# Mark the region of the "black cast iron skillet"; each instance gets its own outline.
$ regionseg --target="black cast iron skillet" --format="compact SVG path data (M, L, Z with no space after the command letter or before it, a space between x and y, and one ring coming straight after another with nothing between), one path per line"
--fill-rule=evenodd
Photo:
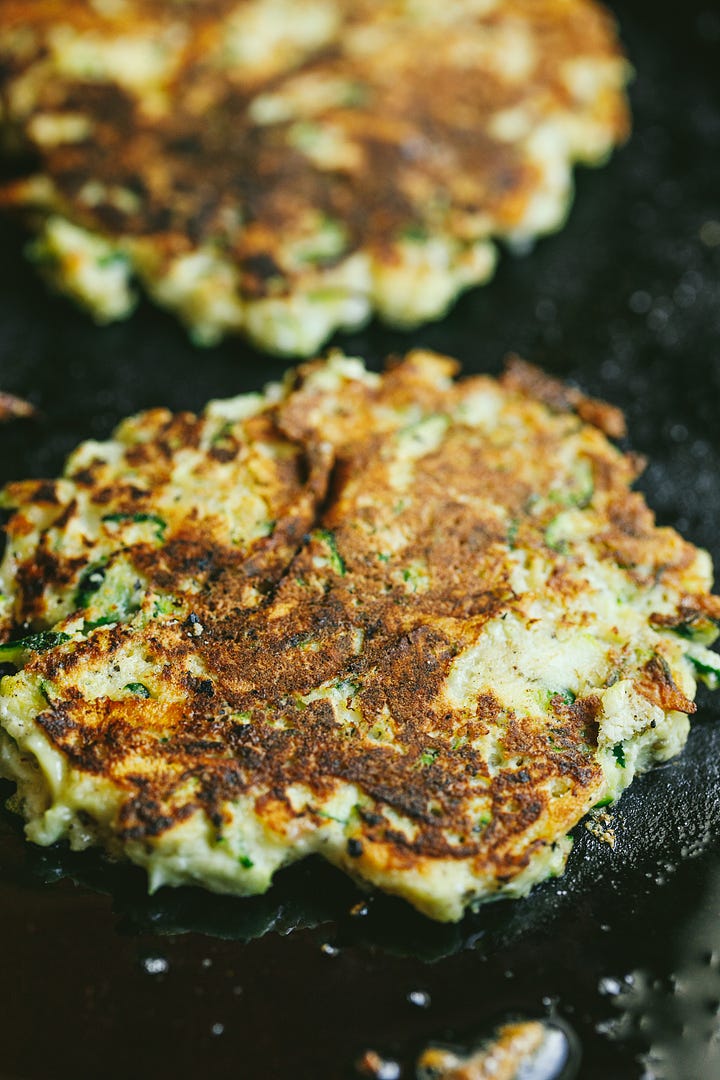
M369 1047L396 1061L406 1079L419 1050L429 1039L469 1044L509 1017L550 1017L571 1034L575 1049L566 1073L587 1080L712 1080L720 1076L720 764L720 703L702 691L689 745L681 758L637 780L615 811L616 850L600 844L579 826L566 877L543 885L524 901L491 905L454 927L435 926L397 902L377 896L351 915L361 896L338 872L312 862L282 873L268 896L247 901L215 898L190 889L146 897L142 877L132 869L109 867L97 856L29 848L10 814L0 815L0 899L3 990L0 1012L1 1078L228 1077L256 1080L352 1077L356 1058ZM666 12L648 1L618 0L615 6L637 74L632 90L636 133L605 170L581 173L568 227L523 259L505 257L492 284L465 297L445 321L405 336L375 326L337 342L378 366L386 353L422 344L461 357L467 371L497 371L510 348L627 410L633 447L653 461L640 484L663 523L672 524L720 560L720 434L720 9L694 0ZM84 436L105 437L120 416L150 405L198 408L210 397L235 394L279 375L284 367L235 342L199 353L169 318L145 305L131 322L98 330L64 301L49 296L20 258L23 234L4 222L0 263L0 387L33 399L43 418L0 428L0 479L56 474L66 452Z

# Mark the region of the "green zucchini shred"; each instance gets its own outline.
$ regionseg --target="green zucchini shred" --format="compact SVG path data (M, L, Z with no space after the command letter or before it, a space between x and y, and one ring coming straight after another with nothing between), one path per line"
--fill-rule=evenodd
M424 225L416 222L407 225L401 230L400 235L402 240L413 243L426 243L429 237L427 229Z
M440 751L437 749L431 748L423 751L420 756L420 761L422 765L427 766L433 764L437 758Z
M712 653L708 650L703 650L704 655L700 657L691 652L685 652L686 658L692 663L698 674L710 689L715 689L720 681L720 656ZM707 656L712 657L712 660L708 661Z
M143 512L130 513L120 512L115 512L103 516L102 521L108 523L131 523L135 524L150 523L156 525L156 535L158 540L163 540L165 532L167 528L167 522L156 514Z
M151 694L148 688L142 682L130 682L122 688L135 696L145 699L151 698Z
M346 572L346 565L338 550L336 540L333 532L325 529L320 529L315 532L316 537L330 549L330 561L333 568L340 576L344 576Z
M44 652L62 643L70 640L70 635L60 631L41 631L22 638L7 642L0 646L0 662L6 662L14 664L21 664L26 662L27 654L34 652Z
M559 534L560 526L559 524L564 512L555 516L550 522L545 530L544 537L546 545L552 550L560 554L565 554L569 551L567 540Z
M102 626L116 624L119 620L119 616L102 616L94 620L83 622L82 633L86 635L92 631Z

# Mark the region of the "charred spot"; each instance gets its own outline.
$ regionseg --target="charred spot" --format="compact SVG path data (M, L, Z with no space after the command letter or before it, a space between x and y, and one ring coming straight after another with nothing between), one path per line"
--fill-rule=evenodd
M53 523L53 527L58 530L62 529L71 521L77 510L77 502L74 498L65 506Z
M144 209L144 216L140 221L138 230L140 233L153 234L170 232L178 226L178 216L170 207L150 202Z
M184 738L181 736L175 740L175 745L174 749L192 757L209 754L210 755L223 755L225 748L223 743L216 740L197 738Z
M224 804L240 795L245 788L242 771L234 761L224 758L210 762L204 759L202 767L198 770L194 769L188 772L188 776L197 778L199 785L199 797L210 814L217 820L222 820ZM215 753L222 754L222 747L215 746Z
M38 723L47 733L53 741L64 741L77 729L66 713L59 711L48 712L41 714L38 718Z
M255 254L244 256L240 263L242 270L247 274L257 279L262 283L274 278L283 277L284 273L282 269L271 254L267 252L260 252Z
M159 836L190 817L197 809L196 804L188 803L173 809L172 814L166 812L166 808L163 803L140 788L132 798L122 806L119 816L118 827L120 838L125 841L140 840Z
M205 242L211 242L217 247L228 247L229 239L223 231L218 231L217 225L218 207L217 197L215 193L210 193L204 202L200 202L192 215L188 217L186 224L186 235L189 241L195 244Z
M112 486L107 486L94 491L92 499L93 503L101 506L105 506L116 500L117 492Z
M229 463L237 458L239 451L239 447L237 443L230 445L216 445L210 448L209 455L212 459L220 463Z
M134 194L141 198L147 195L148 188L144 178L139 174L133 174L125 177L123 181L124 186Z
M584 744L594 749L597 745L599 727L597 720L601 707L600 699L595 695L589 695L577 699L569 708L574 722L577 726L577 733Z
M95 774L103 774L107 771L108 757L112 757L112 751L104 739L97 740L92 731L87 729L84 724L72 718L69 714L67 707L52 706L51 711L39 715L36 719L37 724L43 729L52 743L66 755L74 767Z
M57 493L57 488L54 481L40 481L36 487L33 494L34 501L52 505L60 505Z
M187 674L184 680L188 688L192 693L200 695L204 697L213 697L215 694L215 689L212 680Z
M73 582L79 569L85 562L84 557L63 558L50 550L47 536L43 536L31 560L21 563L16 572L17 589L19 597L18 603L20 619L29 623L44 616L44 596L47 588L63 589Z
M111 233L121 233L126 225L128 219L128 215L126 211L122 210L110 202L104 201L97 204L94 208L94 215L101 227Z
M523 787L516 784L512 775L502 774L493 780L491 791L493 810L493 819L497 823L495 827L511 833L521 832L537 821L544 809L544 801L531 789L526 791Z
M82 487L92 487L95 482L95 472L92 466L90 466L72 473L70 477L75 483Z
M212 575L220 573L226 566L238 563L239 559L236 553L215 545L189 530L181 528L170 536L169 540L158 549L155 545L133 545L133 560L139 571L143 572L158 588L172 590L177 587L178 578L188 577L195 580L200 584L208 581Z
M167 148L170 152L184 155L197 156L203 149L203 141L198 133L190 133L170 138L166 144Z
M309 703L303 713L307 719L311 721L319 734L323 731L335 731L337 726L333 709L330 703L324 700L318 700Z

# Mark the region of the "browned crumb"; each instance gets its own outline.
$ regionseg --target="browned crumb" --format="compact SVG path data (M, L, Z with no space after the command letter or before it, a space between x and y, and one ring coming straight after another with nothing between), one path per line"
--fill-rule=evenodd
M0 390L0 423L5 423L17 419L34 418L38 415L36 407L31 403L15 395Z
M540 1048L545 1039L545 1026L535 1020L504 1025L498 1029L495 1037L487 1044L463 1058L450 1051L432 1046L424 1051L417 1063L418 1080L515 1080L521 1067L527 1065Z
M613 825L613 819L611 815L605 811L596 810L592 812L585 824L588 831L599 841L608 844L611 848L615 848L616 838L614 830L611 826Z

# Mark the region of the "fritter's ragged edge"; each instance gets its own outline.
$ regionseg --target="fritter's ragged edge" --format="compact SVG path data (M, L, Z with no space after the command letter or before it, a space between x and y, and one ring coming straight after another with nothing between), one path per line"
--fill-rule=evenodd
M277 867L316 851L362 882L396 893L435 919L458 920L469 903L499 895L522 896L538 879L561 872L569 846L566 834L592 806L616 799L637 770L677 753L685 742L698 674L714 683L720 659L705 647L715 638L720 599L710 595L711 559L670 529L657 527L641 496L630 491L639 461L616 450L600 429L621 434L622 415L514 360L501 382L482 376L454 382L452 361L417 351L379 377L341 355L307 365L264 393L211 404L201 417L156 410L124 422L108 443L86 442L72 455L61 480L11 483L3 498L13 508L0 582L4 603L2 658L20 667L0 683L3 771L19 784L14 806L27 819L27 835L41 845L66 837L75 849L96 843L147 868L151 886L192 882L241 895L264 891Z
M124 317L134 308L136 278L158 303L176 312L199 341L210 342L235 330L277 353L309 355L337 328L357 327L375 312L392 324L407 327L442 316L459 292L492 276L496 237L520 248L562 224L572 196L572 163L600 164L628 131L628 117L623 88L628 72L610 17L591 0L455 0L451 3L410 0L254 0L172 4L140 0L105 3L5 0L0 7L0 101L8 143L28 149L38 158L37 173L0 190L0 205L25 209L39 232L32 251L49 278L103 322Z

